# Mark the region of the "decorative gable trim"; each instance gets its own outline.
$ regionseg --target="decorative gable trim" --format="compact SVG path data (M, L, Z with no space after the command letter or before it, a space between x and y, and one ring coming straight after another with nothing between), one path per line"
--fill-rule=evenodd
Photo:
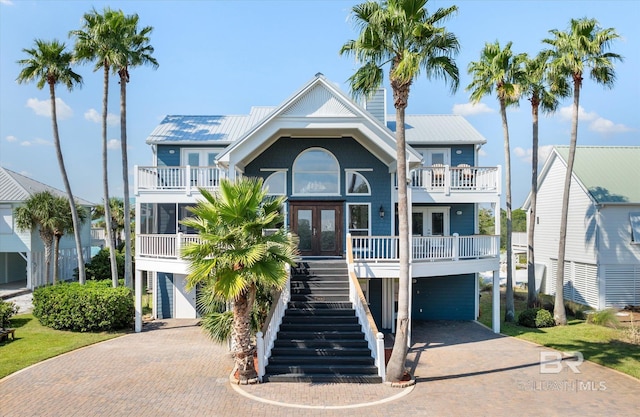
M324 118L347 117L354 118L358 116L322 84L316 84L312 89L296 98L287 108L282 110L281 117L317 117Z

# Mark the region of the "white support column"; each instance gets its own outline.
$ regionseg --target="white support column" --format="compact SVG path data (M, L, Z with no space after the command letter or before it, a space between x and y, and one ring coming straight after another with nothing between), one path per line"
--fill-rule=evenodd
M142 326L142 271L136 268L135 273L135 286L134 284L135 292L135 332L137 333L141 332Z
M26 252L27 266L27 288L31 290L35 289L34 288L33 281L33 261L32 254L31 250L30 250Z
M500 333L500 281L499 270L494 270L493 273L492 306L492 326L494 333Z
M409 290L408 296L409 300L408 305L408 328L407 332L408 336L407 339L408 343L407 347L411 349L412 341L412 297L413 279L412 268L412 264L410 261L409 266L409 287L408 292ZM410 249L411 247L413 245L410 245Z

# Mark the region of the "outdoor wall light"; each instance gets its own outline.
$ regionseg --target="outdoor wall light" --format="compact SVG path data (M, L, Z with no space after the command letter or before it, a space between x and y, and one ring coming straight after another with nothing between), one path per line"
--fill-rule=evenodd
M456 212L457 215L461 215L464 213L460 210L459 210L457 211Z
M170 149L169 152L170 154L174 154L175 152L175 150L174 149Z
M460 149L458 149L454 152L457 152L455 153L459 155L462 154L463 151Z
M379 209L379 214L380 218L384 218L385 213L384 209L385 208L381 205Z

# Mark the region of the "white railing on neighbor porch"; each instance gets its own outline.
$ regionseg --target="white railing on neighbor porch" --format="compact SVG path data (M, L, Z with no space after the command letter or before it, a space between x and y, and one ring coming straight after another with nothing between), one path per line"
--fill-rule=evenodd
M447 194L452 191L498 192L499 188L501 174L500 167L477 167L465 166L451 167L446 165L442 166L425 167L418 169L412 170L410 174L411 181L410 186L414 188L435 192L443 192Z
M472 259L487 257L494 257L499 255L499 237L487 235L461 236L455 234L451 236L413 236L412 241L412 249L411 256L414 261L426 261ZM352 236L350 240L352 244L351 252L355 261L373 261L382 260L399 261L398 246L398 236Z
M258 367L257 371L260 382L265 374L266 365L268 365L270 356L275 343L276 338L290 299L290 282L291 274L290 267L287 267L287 280L284 288L279 293L261 330L256 335L256 343L258 363Z
M220 180L226 177L226 171L213 167L175 166L138 166L135 172L136 176L135 180L136 190L183 190L190 191L198 188L215 189L219 186Z
M378 374L384 382L386 378L385 348L384 343L384 336L382 332L379 332L374 319L368 307L367 302L360 285L354 272L352 242L351 235L347 234L346 244L347 250L346 250L349 275L349 298L353 306L372 354L374 362L378 369Z
M138 256L160 258L179 258L182 246L191 243L197 243L201 240L198 235L191 235L179 233L177 234L141 234L136 237L136 252Z

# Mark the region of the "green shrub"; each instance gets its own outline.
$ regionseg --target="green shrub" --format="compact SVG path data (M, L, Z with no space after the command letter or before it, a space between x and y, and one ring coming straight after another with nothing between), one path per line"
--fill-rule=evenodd
M553 327L555 324L553 317L550 312L544 309L538 308L530 308L523 311L518 317L518 324L522 326L533 328Z
M598 325L607 327L611 327L616 328L620 324L618 319L616 315L617 311L614 309L609 308L604 310L594 312L588 315L588 322Z
M134 304L133 295L130 289L125 287L112 288L110 280L104 281L88 281L84 286L77 283L65 283L36 289L33 293L33 315L38 318L41 324L58 330L87 331L107 331L125 328L132 325L134 317Z
M566 314L573 316L577 319L582 320L586 319L585 311L589 308L587 306L571 301L565 301L565 308Z
M85 264L85 268L86 278L89 280L111 280L111 269L109 256L110 252L110 248L103 248L92 258L90 262ZM119 277L124 277L125 259L125 255L120 251L116 250L116 259L118 274ZM78 279L78 271L76 267L74 271L74 277Z
M19 307L13 302L7 302L0 299L0 328L4 329L10 327L10 318L14 315L18 313Z

